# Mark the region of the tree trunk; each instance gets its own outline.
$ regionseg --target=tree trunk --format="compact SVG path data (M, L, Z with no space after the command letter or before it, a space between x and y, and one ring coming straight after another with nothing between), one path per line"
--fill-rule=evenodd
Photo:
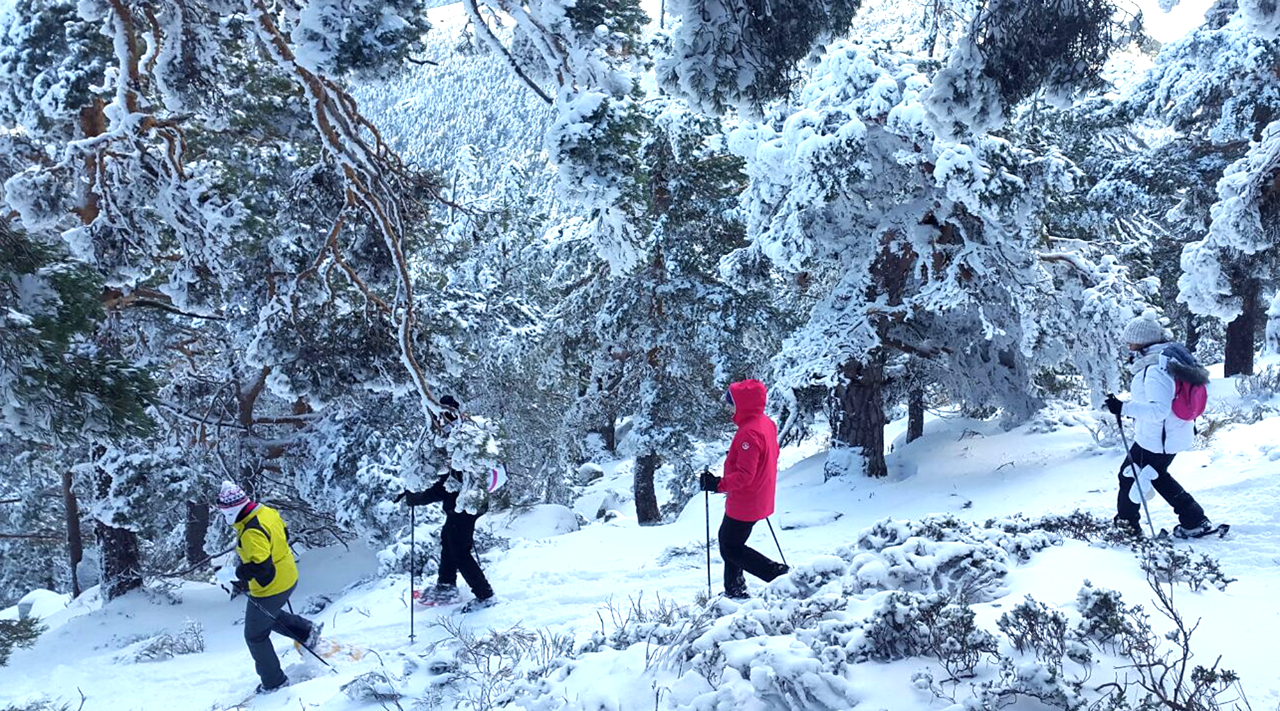
M832 449L824 474L827 479L844 474L858 466L856 459L861 459L861 467L866 476L881 477L888 475L884 455L884 432L883 389L884 383L883 352L877 349L869 355L864 363L849 361L841 369L840 382L832 392Z
M112 527L100 521L96 525L96 533L99 545L101 566L101 586L104 599L108 601L117 598L134 589L142 587L143 582L141 574L140 549L136 534L130 530ZM97 474L97 495L101 500L110 495L111 477L99 468ZM101 456L103 447L99 447L95 457Z
M924 392L922 387L911 387L908 396L908 417L907 442L909 443L923 436L925 407L924 402Z
M610 414L607 422L601 430L602 435L606 449L610 454L617 455L617 449L616 422L616 416Z
M210 512L208 506L194 501L186 501L187 515L185 526L185 543L187 563L191 566L195 566L207 557L204 551L204 544L210 522Z
M1227 325L1226 332L1224 376L1253 375L1255 337L1261 314L1259 293L1260 285L1257 279L1246 279L1240 284L1243 307L1242 313Z
M655 525L660 523L660 514L656 496L654 480L655 474L661 463L660 457L655 454L647 454L636 459L633 489L637 518L640 525Z
M136 534L126 529L114 528L100 522L97 525L97 534L101 553L102 589L105 601L114 599L132 590L142 587L139 545Z
M82 592L78 576L78 567L83 558L83 541L77 501L72 486L73 482L71 473L69 469L64 469L62 476L62 489L66 521L72 597L79 597Z
M1185 344L1188 350L1194 354L1198 347L1199 341L1201 336L1198 324L1198 316L1189 310L1187 312L1185 329L1186 333L1186 340Z

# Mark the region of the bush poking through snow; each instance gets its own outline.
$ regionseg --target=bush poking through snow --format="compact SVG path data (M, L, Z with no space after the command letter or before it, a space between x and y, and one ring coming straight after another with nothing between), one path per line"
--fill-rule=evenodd
M430 650L436 658L433 664L440 672L435 681L434 698L441 702L450 698L476 711L488 711L502 707L518 696L537 695L539 688L535 681L546 676L563 665L572 652L572 637L543 630L530 630L518 624L504 630L491 630L483 634L464 628L461 622L448 617L435 625L447 635ZM451 662L441 659L452 656Z
M1210 586L1224 592L1228 585L1237 580L1224 574L1217 560L1204 553L1193 556L1187 549L1176 546L1172 541L1157 541L1143 540L1141 566L1147 574L1164 583L1185 583L1192 591L1199 592Z
M1093 644L1101 651L1117 655L1124 640L1137 633L1128 617L1128 609L1122 600L1119 591L1103 588L1095 588L1089 580L1085 580L1077 595L1077 609L1082 617L1074 629L1074 635L1079 639Z
M19 620L0 620L0 667L7 665L10 656L14 648L24 648L32 646L44 630L37 617L30 617Z
M1248 403L1265 404L1280 396L1280 366L1271 365L1252 375L1240 375L1235 378L1236 389L1242 400Z
M0 711L72 711L71 705L67 703L58 703L46 698L26 701L20 704L11 704L4 707ZM83 701L80 708L83 709Z
M134 644L117 656L117 661L136 663L168 660L176 656L203 652L205 648L202 625L197 621L187 619L176 633L162 633Z
M1066 615L1028 597L1011 611L1002 615L997 624L1000 630L1007 635L1017 651L1033 654L1038 661L1060 670L1066 657L1079 664L1088 666L1092 661L1092 655L1089 649L1069 635L1070 628Z
M914 657L926 656L938 659L944 670L954 679L970 677L983 657L994 657L998 652L998 642L994 636L976 626L974 611L967 605L959 604L940 595L922 595L905 592L890 592L872 615L859 623L860 634L844 647L851 652L851 660L857 662L871 660L885 662Z
M950 515L935 515L916 521L882 520L860 533L855 544L837 549L837 556L849 562L849 575L845 576L846 594L868 593L883 590L904 590L925 593L941 593L963 602L982 602L996 599L1004 594L1003 582L1012 564L1029 560L1034 553L1061 542L1062 537L1026 526L1004 529L992 522L980 527Z
M403 695L398 691L397 685L388 674L380 671L371 671L360 675L341 686L340 690L352 701L377 702L397 702Z

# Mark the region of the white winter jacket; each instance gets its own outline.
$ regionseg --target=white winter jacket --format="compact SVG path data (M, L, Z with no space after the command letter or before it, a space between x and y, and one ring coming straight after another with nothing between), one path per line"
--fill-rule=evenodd
M1138 445L1150 452L1172 454L1188 450L1193 446L1194 424L1173 415L1172 404L1175 393L1175 382L1167 370L1168 357L1161 352L1170 344L1156 344L1145 349L1139 362L1140 368L1135 371L1131 385L1131 400L1123 405L1122 414L1135 419L1136 441Z

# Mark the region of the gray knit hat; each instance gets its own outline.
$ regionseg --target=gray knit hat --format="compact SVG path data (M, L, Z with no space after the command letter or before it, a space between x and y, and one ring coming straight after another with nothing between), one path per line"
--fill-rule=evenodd
M1168 334L1158 320L1154 311L1148 310L1142 315L1134 318L1127 322L1122 335L1123 343L1144 346L1168 341Z

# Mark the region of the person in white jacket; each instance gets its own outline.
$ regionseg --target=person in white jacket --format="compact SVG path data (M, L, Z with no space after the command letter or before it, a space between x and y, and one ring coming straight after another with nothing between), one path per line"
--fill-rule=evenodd
M1113 414L1131 417L1135 419L1135 441L1120 468L1116 523L1131 529L1141 536L1141 499L1137 492L1133 492L1135 465L1145 493L1149 496L1148 486L1157 493L1173 508L1180 521L1173 533L1182 537L1196 537L1213 529L1200 504L1167 471L1176 454L1191 448L1194 435L1194 422L1181 419L1172 412L1176 383L1167 368L1170 357L1195 361L1182 345L1169 342L1165 328L1150 314L1133 318L1126 325L1123 336L1131 352L1131 398L1124 403L1113 395L1108 396L1106 405Z

